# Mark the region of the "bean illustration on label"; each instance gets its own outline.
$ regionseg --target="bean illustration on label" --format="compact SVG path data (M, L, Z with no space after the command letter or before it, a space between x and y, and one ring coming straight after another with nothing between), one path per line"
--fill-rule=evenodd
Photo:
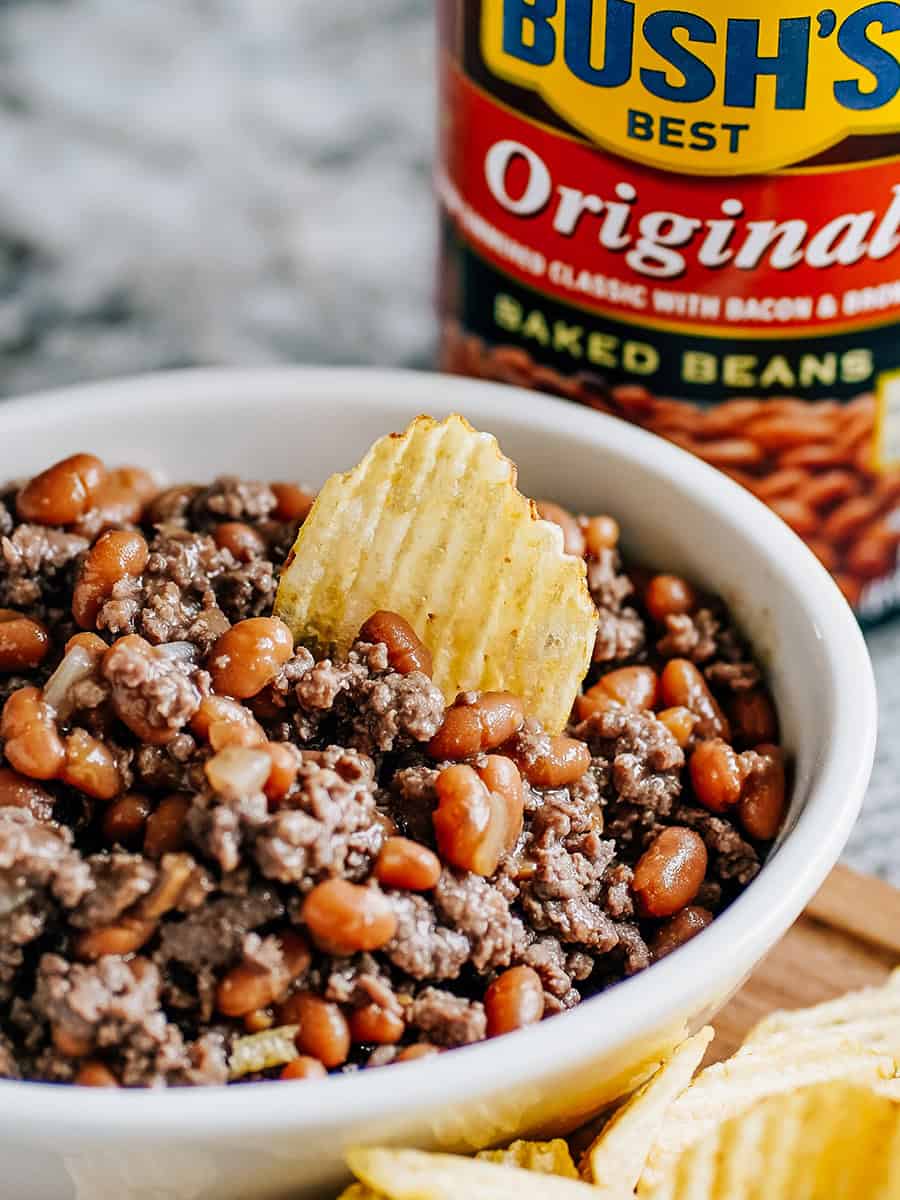
M900 4L887 0L783 11L770 0L752 0L736 18L712 0L671 9L654 0L440 0L442 132L437 180L442 216L442 365L445 370L529 386L635 422L699 455L765 500L808 542L863 619L877 619L900 607Z

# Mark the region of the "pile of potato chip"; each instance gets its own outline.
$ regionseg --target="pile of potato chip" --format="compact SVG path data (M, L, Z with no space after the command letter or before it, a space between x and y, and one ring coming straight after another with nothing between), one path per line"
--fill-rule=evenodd
M696 1073L714 1033L708 1027L682 1044L643 1087L609 1119L577 1168L565 1141L516 1142L504 1150L483 1151L473 1159L409 1150L361 1147L347 1154L348 1165L360 1182L346 1190L340 1200L629 1200L635 1196L642 1200L899 1200L900 1184L900 968L883 987L866 989L810 1009L774 1013L758 1025L732 1057Z

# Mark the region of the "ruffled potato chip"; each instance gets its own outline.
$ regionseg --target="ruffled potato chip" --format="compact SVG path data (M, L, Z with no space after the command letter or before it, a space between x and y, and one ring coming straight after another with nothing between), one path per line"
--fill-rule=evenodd
M351 1170L363 1183L388 1200L597 1200L597 1192L589 1185L576 1180L491 1162L443 1154L434 1154L413 1150L395 1150L384 1148L359 1148L347 1152L347 1162Z
M706 1027L681 1044L655 1074L609 1121L587 1151L586 1158L594 1185L610 1200L632 1196L644 1168L649 1150L659 1134L671 1105L688 1087L714 1035L712 1028Z
M294 1041L298 1028L297 1024L272 1028L259 1033L241 1037L235 1042L229 1061L229 1077L233 1080L249 1074L285 1065L299 1056Z
M857 1085L833 1081L762 1099L741 1115L724 1122L668 1165L651 1191L641 1192L651 1200L895 1200L900 1194L900 1105Z
M299 533L281 578L274 612L291 627L296 640L320 653L344 655L364 622L377 610L392 610L407 619L433 655L433 679L449 703L463 690L508 690L522 697L527 711L554 733L564 726L590 662L598 619L587 585L585 562L564 553L561 529L539 518L535 506L516 489L516 470L490 435L475 431L460 415L440 422L421 415L404 432L379 439L354 469L327 480Z
M480 1152L475 1156L478 1160L516 1167L543 1174L550 1174L572 1179L579 1179L579 1175L566 1142L561 1137L547 1142L519 1140L513 1142L506 1149L486 1150Z

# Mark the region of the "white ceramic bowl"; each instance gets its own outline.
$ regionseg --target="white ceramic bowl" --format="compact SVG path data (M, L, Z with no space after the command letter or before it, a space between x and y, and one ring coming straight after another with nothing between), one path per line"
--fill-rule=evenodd
M340 1154L350 1144L389 1141L466 1150L539 1129L570 1128L624 1083L675 1033L710 1018L796 917L836 862L854 821L869 777L876 729L875 695L868 656L854 618L825 572L795 536L750 495L699 461L647 433L579 407L513 389L447 377L380 371L281 370L188 372L113 382L0 404L0 477L26 474L78 449L159 469L172 479L204 479L224 470L261 478L299 478L313 484L352 464L373 439L423 410L438 416L456 410L495 435L519 467L522 490L589 512L610 511L620 520L627 548L659 566L681 571L717 590L731 607L768 669L797 776L787 832L759 878L707 932L663 962L573 1010L513 1036L416 1063L308 1084L267 1083L231 1089L119 1092L16 1083L0 1083L0 1165L4 1195L25 1200L263 1200L324 1195L342 1178Z

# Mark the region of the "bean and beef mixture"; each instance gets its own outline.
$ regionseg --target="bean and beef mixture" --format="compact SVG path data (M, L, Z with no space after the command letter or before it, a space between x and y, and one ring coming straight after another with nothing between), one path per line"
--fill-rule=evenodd
M757 668L719 601L676 576L623 567L611 516L576 517L548 501L541 514L562 527L568 552L583 556L600 619L593 666L566 733L550 736L506 693L462 693L449 708L430 678L430 654L400 615L378 611L365 623L345 661L315 660L271 614L278 572L313 498L297 486L227 478L160 490L142 469L110 469L91 454L78 454L0 492L0 1076L101 1086L213 1084L234 1078L235 1047L250 1035L290 1029L292 1061L243 1075L306 1079L433 1054L535 1023L644 968L698 933L754 878L785 810L785 770L773 705Z

